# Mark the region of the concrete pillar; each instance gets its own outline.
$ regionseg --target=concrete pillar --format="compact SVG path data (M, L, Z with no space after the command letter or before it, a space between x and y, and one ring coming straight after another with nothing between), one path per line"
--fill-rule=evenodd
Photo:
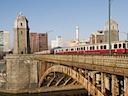
M85 78L88 79L88 70L85 70Z
M92 95L90 94L91 90L90 80L90 76L91 74L88 70L88 96Z
M112 96L117 96L118 95L117 90L118 90L117 81L116 75L112 75Z
M92 72L92 77L93 75L92 79L92 83L96 88L96 72ZM93 91L93 96L95 96L96 92L96 90Z
M101 73L101 91L105 96L105 73Z
M85 79L89 80L88 79L88 70L85 69L84 71L84 75ZM88 88L88 82L87 80L86 88Z
M38 81L37 76L37 63L31 55L6 55L6 66L7 80L6 89L8 90L12 90L14 93L19 91L23 89L36 88L37 86Z
M128 96L128 77L124 77L124 96Z
M40 80L45 71L46 71L47 67L45 62L43 61L39 61L38 64L38 79Z

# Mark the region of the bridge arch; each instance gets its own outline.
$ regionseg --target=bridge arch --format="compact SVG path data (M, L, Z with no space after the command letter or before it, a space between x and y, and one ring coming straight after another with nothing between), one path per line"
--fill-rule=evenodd
M97 88L89 82L88 82L88 80L76 71L72 69L69 67L61 65L56 65L54 66L53 66L46 70L42 77L41 78L39 82L39 87L41 87L41 84L46 76L50 73L53 72L58 72L63 73L67 75L68 75L74 79L82 85L83 85L86 90L88 90L88 85L87 87L88 83L90 83L89 86L90 84L90 90L91 88L90 93L93 95L97 94L95 95L100 96L104 96Z

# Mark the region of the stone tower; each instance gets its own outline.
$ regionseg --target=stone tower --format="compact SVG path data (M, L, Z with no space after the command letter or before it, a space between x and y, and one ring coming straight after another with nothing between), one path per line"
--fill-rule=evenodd
M110 40L113 41L119 41L119 34L118 25L111 17L110 22ZM104 42L108 42L109 38L108 36L109 36L108 32L109 34L109 24L108 20L105 24L104 31Z
M78 44L79 40L79 28L80 27L76 26L76 41Z
M14 30L13 28L14 32L14 48L13 53L16 54L29 54L30 52L30 45L29 36L29 32L28 21L25 16L23 16L21 12L20 13L16 18L14 22Z

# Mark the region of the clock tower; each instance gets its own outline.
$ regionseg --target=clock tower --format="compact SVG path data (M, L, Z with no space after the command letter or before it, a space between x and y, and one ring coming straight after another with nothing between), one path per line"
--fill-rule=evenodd
M13 54L29 54L30 52L30 47L29 32L28 21L24 15L23 17L23 15L20 11L20 13L16 18L14 22L14 30L13 28L14 34L14 47Z

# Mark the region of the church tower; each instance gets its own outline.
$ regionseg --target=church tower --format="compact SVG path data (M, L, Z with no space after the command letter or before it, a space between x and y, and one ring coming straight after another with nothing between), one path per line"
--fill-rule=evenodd
M29 54L30 52L30 47L29 32L28 21L25 16L23 16L21 12L20 13L16 18L14 22L14 30L13 28L14 34L14 48L13 53L16 54Z
M119 34L118 25L111 17L110 22L110 40L113 41L119 41ZM109 31L109 22L108 20L105 24L104 31L104 42L108 42L109 41L108 37L109 39L109 33L108 35Z

